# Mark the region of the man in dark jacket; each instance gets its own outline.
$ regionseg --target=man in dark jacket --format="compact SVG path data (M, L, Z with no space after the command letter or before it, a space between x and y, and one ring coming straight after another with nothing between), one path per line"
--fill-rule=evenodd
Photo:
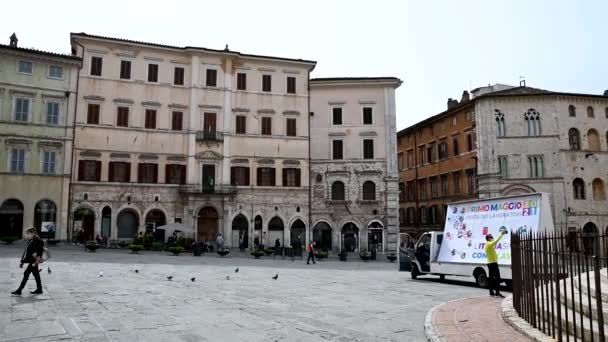
M26 247L21 259L20 268L23 268L24 263L28 265L25 269L23 279L18 289L12 292L13 295L20 295L28 280L30 273L33 273L37 286L36 290L31 292L31 294L42 294L42 285L38 266L42 260L42 256L44 248L44 243L38 236L35 228L30 228L26 230L26 235L32 236Z

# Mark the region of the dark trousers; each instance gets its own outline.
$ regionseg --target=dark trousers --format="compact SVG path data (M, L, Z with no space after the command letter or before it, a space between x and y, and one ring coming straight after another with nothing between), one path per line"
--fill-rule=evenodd
M312 259L313 264L316 264L314 256L314 254L309 252L308 255L307 264L309 264L311 259Z
M24 272L24 274L23 279L20 285L18 290L22 290L25 287L29 277L30 273L33 273L33 275L35 279L37 287L37 290L42 290L41 278L40 277L38 266L29 263Z
M487 264L489 272L489 276L488 280L489 290L490 294L499 294L500 292L499 288L500 284L501 281L499 268L497 263L489 263L491 264Z

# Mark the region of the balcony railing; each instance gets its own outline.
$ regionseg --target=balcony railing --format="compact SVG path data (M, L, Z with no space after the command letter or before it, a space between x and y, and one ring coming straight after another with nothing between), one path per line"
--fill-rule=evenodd
M223 141L223 133L218 131L197 131L196 134L196 142L214 141L218 142Z
M196 185L182 185L180 188L180 192L184 193L197 194L236 194L237 189L236 186L231 185L227 184L217 184L213 186L198 184Z

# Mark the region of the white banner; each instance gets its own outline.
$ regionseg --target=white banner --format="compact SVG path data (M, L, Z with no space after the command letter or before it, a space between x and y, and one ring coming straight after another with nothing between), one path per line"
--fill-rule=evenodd
M443 238L438 257L438 262L445 262L487 264L487 260L484 248L486 243L485 236L489 233L498 239L500 231L506 229L507 233L495 247L499 265L511 265L510 232L527 233L538 230L541 205L541 195L532 195L517 197L491 199L478 201L452 204L448 206Z

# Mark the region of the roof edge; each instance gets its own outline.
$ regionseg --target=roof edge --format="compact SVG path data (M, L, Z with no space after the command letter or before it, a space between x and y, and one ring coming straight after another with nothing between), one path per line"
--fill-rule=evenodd
M313 78L309 81L311 86L321 86L344 85L391 85L396 88L400 86L403 82L402 80L396 77L330 77L326 78Z

